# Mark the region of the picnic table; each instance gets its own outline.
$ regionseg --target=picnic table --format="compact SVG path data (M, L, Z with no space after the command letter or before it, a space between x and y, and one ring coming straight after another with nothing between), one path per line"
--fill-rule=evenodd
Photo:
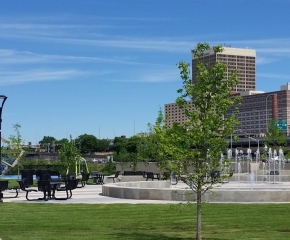
M2 198L16 198L18 195L18 191L17 187L13 188L8 188L8 186L9 180L0 180L0 202L2 202ZM4 197L3 192L4 191L6 190L16 190L16 194L17 195L13 196Z
M97 184L102 184L100 185L104 184L104 177L108 174L100 173L102 172L98 172L92 175L91 173L91 178L92 178L94 183Z

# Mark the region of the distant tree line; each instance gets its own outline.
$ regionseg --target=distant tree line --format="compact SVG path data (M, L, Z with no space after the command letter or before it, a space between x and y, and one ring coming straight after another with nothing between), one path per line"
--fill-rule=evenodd
M81 154L87 154L95 152L106 152L111 150L113 143L113 141L108 139L99 139L92 135L87 134L79 135L76 139L72 139ZM70 141L68 140L70 139L65 138L58 140L55 138L51 136L44 136L42 140L39 141L40 148L46 151L51 152L58 152L61 148L63 146Z

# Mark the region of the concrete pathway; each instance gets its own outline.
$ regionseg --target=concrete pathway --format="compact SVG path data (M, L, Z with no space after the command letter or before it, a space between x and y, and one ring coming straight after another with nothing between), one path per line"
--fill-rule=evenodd
M73 194L71 199L65 200L54 200L44 201L40 200L36 201L27 201L25 197L27 192L20 191L17 198L3 198L3 202L27 203L42 203L47 204L47 203L70 204L74 203L97 204L111 204L118 203L141 204L168 204L181 203L178 201L171 201L149 200L144 200L124 199L108 197L102 195L102 185L87 185L83 188L78 188L72 191ZM28 196L32 199L36 198L43 197L43 192L31 192ZM9 191L3 191L4 197L7 197L15 195L15 192ZM56 192L56 196L61 197L65 197L66 193L64 192Z

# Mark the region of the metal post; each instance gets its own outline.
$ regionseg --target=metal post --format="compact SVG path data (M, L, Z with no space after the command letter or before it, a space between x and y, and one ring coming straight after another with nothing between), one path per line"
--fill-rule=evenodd
M2 127L1 129L2 123L2 110L5 102L7 98L5 95L0 95L0 99L2 99L2 103L0 109L0 167L2 164L2 129L1 131ZM3 193L0 193L0 202L4 202L2 201L3 195ZM1 171L0 174L1 176Z
M256 154L258 154L258 156L256 156L256 169L257 167L256 174L256 182L257 184L257 179L258 181L257 176L259 168L260 160L259 162L260 158L259 143L259 139L257 139L258 145L258 150L257 148Z
M0 95L0 99L3 99L2 102L0 109L0 166L2 163L2 150L1 152L2 148L2 110L5 102L7 98L6 96L2 95Z
M232 132L231 134L231 152L232 150Z

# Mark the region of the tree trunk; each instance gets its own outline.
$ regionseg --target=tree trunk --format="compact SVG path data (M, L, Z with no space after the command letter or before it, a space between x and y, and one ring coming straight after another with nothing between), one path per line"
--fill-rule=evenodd
M200 210L202 210L201 199L202 193L201 189L201 185L202 184L198 183L197 190L197 202L196 200L197 206L197 214L196 231L196 240L202 240L201 231L201 223L202 223L201 219L202 215L201 216L202 211Z

